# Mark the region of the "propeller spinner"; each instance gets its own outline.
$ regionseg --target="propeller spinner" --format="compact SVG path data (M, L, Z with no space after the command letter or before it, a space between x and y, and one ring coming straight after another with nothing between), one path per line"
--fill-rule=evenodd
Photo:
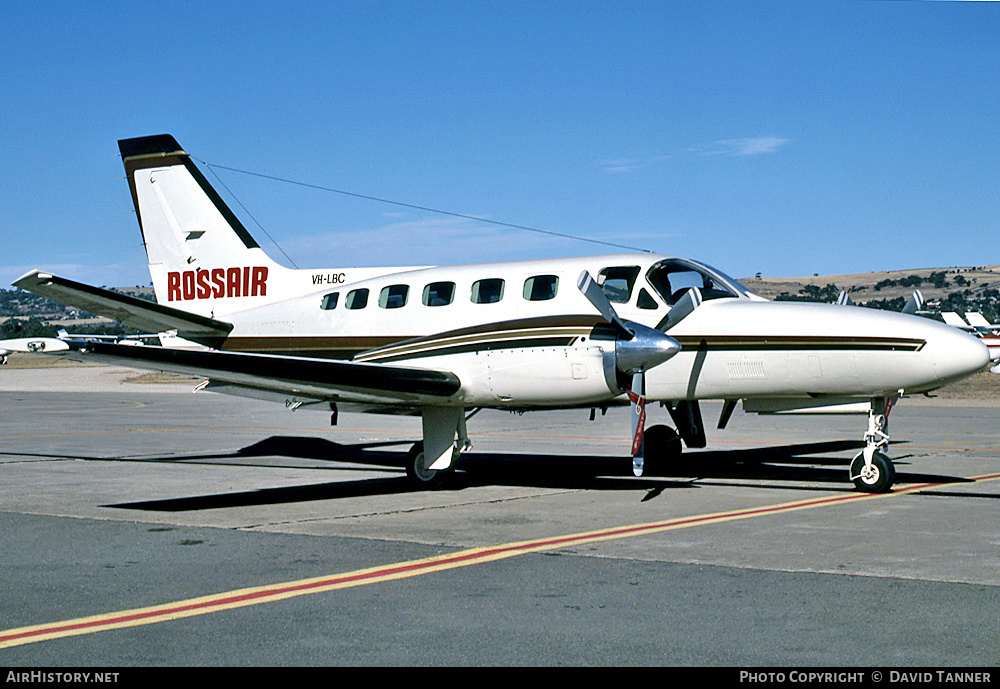
M621 373L631 376L631 386L626 392L631 402L633 474L642 476L644 462L642 442L645 422L645 388L644 377L645 371L666 361L681 350L680 342L659 330L631 321L621 321L603 290L587 271L583 271L578 280L578 288L609 323L617 327L618 333L615 344L616 366ZM700 294L693 294L677 322L700 304Z

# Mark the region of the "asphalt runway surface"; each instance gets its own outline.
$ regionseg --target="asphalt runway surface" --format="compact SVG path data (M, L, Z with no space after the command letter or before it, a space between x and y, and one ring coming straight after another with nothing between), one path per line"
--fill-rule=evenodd
M591 422L587 410L518 415L483 410L468 422L474 448L461 458L451 484L437 491L413 490L401 470L406 451L419 436L419 418L342 414L333 428L328 414L190 390L191 386L122 383L122 371L100 368L0 372L0 667L271 666L629 666L902 668L995 666L1000 653L1000 410L992 401L902 400L891 413L892 455L898 480L888 496L860 495L848 481L847 466L868 424L864 416L756 416L737 411L726 430L714 429L721 405L703 404L710 445L656 476L631 476L627 410L613 410ZM667 422L667 411L650 407L648 425Z

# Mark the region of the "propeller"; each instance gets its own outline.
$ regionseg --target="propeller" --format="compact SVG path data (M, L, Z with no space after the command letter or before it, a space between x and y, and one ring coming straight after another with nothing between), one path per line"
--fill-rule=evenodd
M616 368L623 374L631 376L631 383L626 393L631 403L631 411L633 474L641 477L644 463L642 442L645 422L645 371L666 361L681 350L681 344L663 331L630 321L623 321L617 314L603 290L586 270L578 278L578 288L608 322L618 330L615 345ZM700 291L692 288L672 309L665 329L669 329L696 308L701 302ZM677 309L677 318L672 318Z

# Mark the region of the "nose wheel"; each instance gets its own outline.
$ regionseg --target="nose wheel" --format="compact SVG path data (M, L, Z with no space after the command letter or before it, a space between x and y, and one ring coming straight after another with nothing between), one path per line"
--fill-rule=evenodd
M884 454L880 452L874 452L870 462L866 462L864 450L852 460L850 471L851 479L858 490L871 493L883 493L889 491L895 480L895 470L892 461Z
M850 467L850 478L859 491L873 493L884 493L890 490L895 480L895 469L892 462L883 450L889 446L888 417L892 407L892 398L874 398L871 403L871 409L869 413L869 428L864 438L866 447L853 458Z

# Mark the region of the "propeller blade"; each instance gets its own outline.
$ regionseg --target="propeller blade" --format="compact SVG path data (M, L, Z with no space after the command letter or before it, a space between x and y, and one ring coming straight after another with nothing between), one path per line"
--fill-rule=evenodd
M695 287L690 287L684 294L673 306L667 316L667 321L663 330L667 331L675 326L697 308L703 301L701 291Z
M631 402L631 423L633 439L632 448L633 472L636 477L643 475L644 463L643 442L645 419L644 375L641 371L634 374L632 380L632 389L625 391Z
M621 333L629 339L634 335L633 331L620 319L600 285L591 276L585 269L579 276L577 286L584 295L608 322L617 326Z

